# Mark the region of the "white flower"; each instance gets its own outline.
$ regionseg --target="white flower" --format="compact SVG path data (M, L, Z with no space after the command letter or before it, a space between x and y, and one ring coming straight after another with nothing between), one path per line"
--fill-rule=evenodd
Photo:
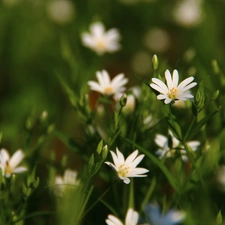
M24 152L23 154L22 150L18 150L13 154L11 158L7 150L3 149L1 149L0 152L0 167L2 171L2 175L8 178L11 177L12 174L16 173L20 173L25 171L28 169L25 167L17 167L20 163L24 157Z
M156 154L159 155L159 158L167 157L171 157L175 155L176 155L176 153L180 154L183 161L187 161L188 159L186 155L186 151L185 151L183 146L180 143L174 136L170 130L169 133L170 137L171 135L172 149L170 149L169 145L169 141L167 137L163 135L159 134L156 135L155 142L155 143L161 148L157 150ZM201 142L197 141L190 141L186 144L194 151L196 151Z
M173 71L173 77L171 77L170 71L166 69L165 76L165 80L166 78L167 85L157 78L152 78L152 82L154 82L150 84L151 87L160 93L157 97L157 99L162 100L164 99L164 103L167 104L171 102L175 102L177 100L186 100L193 97L194 96L190 94L189 90L198 84L196 82L192 82L194 79L194 77L190 77L183 80L178 86L179 76L177 69Z
M75 14L75 10L73 5L71 1L65 0L52 0L54 1L50 1L47 5L47 13L50 19L54 22L55 22L59 24L64 24L70 22L74 18Z
M138 223L138 219L139 217L138 212L137 212L132 209L128 209L126 216L125 223L124 225L136 225ZM108 225L123 225L123 223L116 217L112 215L108 215L108 219L107 217L106 222Z
M70 187L74 187L74 186L79 184L79 180L77 180L77 172L73 170L69 169L66 169L63 177L59 176L56 176L55 180L54 193L57 195L61 195L64 191Z
M90 25L90 33L84 32L81 36L82 41L83 45L91 49L97 53L99 55L101 55L107 52L110 53L117 51L120 49L120 45L118 42L120 38L120 35L118 30L114 28L111 29L107 31L105 31L105 29L104 25L100 22L96 22Z
M110 162L105 162L105 163L113 168L117 173L120 179L123 180L124 183L129 184L130 182L129 176L130 177L145 177L144 173L148 173L146 172L150 171L144 168L136 168L137 165L141 162L144 157L144 154L140 155L137 158L138 152L138 150L136 150L131 154L128 156L126 160L125 161L123 154L118 150L120 149L116 148L116 154L112 151L109 152L111 153L113 160L114 164Z
M89 81L88 84L90 86L91 90L96 91L104 95L116 95L124 92L126 88L124 86L128 81L128 79L124 77L124 75L125 74L121 73L116 76L111 80L109 75L107 71L105 70L101 71L103 72L97 71L96 73L96 77L97 75L98 82L93 81Z

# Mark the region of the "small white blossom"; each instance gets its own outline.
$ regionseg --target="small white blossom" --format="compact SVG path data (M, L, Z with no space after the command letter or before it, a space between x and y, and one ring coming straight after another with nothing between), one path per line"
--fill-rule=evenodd
M56 195L60 195L69 188L79 184L79 180L77 180L77 172L73 170L69 169L66 169L63 177L59 176L56 176L55 181L54 192Z
M138 222L139 215L138 212L137 212L130 208L131 209L128 209L126 216L125 223L122 223L121 220L120 220L116 217L112 215L108 215L108 219L107 217L106 222L109 225L136 225Z
M22 150L18 150L13 154L11 158L7 150L5 149L1 149L0 152L0 167L2 171L2 175L8 178L11 177L12 174L16 173L20 173L25 171L28 169L25 167L17 167L21 162L24 157L24 152L23 154Z
M109 75L107 71L106 70L102 70L102 72L98 71L96 73L96 77L97 75L98 82L94 81L89 81L88 84L89 85L91 90L96 91L104 95L116 95L124 92L127 89L123 86L128 82L128 79L124 77L124 75L125 74L121 73L117 75L111 80Z
M157 78L152 78L152 82L154 82L150 84L151 87L160 93L157 97L157 99L161 100L165 100L164 101L165 104L169 104L170 102L174 102L177 100L186 100L190 98L193 98L193 95L188 91L192 88L198 84L196 82L192 82L194 79L194 77L190 77L183 80L178 86L179 76L177 69L173 71L173 77L171 77L171 74L169 70L166 70L165 74L165 78L167 83L167 85L159 79Z
M114 169L117 173L120 179L123 180L124 183L129 184L130 182L129 176L130 177L143 177L148 176L143 173L148 173L146 172L150 171L144 168L136 168L137 165L141 162L145 155L144 154L140 155L137 158L138 152L138 150L136 150L128 156L126 160L125 161L123 154L118 150L120 149L116 148L116 154L112 151L109 152L111 153L113 160L114 164L110 162L104 162L108 165Z
M159 155L159 158L167 157L171 157L175 155L176 155L176 153L180 154L183 161L187 161L188 159L185 151L183 145L180 144L179 140L175 138L171 131L169 131L169 134L171 137L172 150L169 146L169 141L167 137L161 134L157 134L155 139L155 143L161 148L157 150L156 154ZM195 140L187 142L187 145L195 152L200 144L200 142Z
M119 50L120 48L119 39L120 41L120 36L119 31L115 28L109 29L111 30L105 31L104 25L100 22L96 22L90 25L90 33L84 32L81 36L82 41L83 45L91 49L97 53L98 55L102 55L107 52L112 53Z

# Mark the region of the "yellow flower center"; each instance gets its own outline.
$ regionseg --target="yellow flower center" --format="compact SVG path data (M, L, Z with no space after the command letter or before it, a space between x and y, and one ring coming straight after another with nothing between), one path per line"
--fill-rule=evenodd
M110 86L106 87L104 90L104 94L110 95L114 93L114 91L112 87Z
M104 40L99 40L97 43L97 49L102 51L105 50L106 44Z
M5 171L5 175L8 176L10 176L12 174L13 170L11 166L9 164L7 160L6 162Z
M117 172L118 172L119 176L124 177L126 177L130 169L130 167L129 167L124 164L123 164L119 166L119 168Z
M174 88L173 88L169 91L168 96L170 99L176 99L177 98L178 90Z

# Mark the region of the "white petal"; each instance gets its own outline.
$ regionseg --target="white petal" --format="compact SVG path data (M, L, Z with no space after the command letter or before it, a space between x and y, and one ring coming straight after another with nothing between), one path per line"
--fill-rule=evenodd
M157 86L162 90L158 91L165 94L167 94L169 90L168 89L168 88L165 83L164 83L160 80L157 78L152 78L152 82L156 84L153 84ZM149 85L152 87L152 84Z
M167 84L169 90L173 88L173 83L170 71L168 70L166 70L165 75L166 80Z
M173 82L172 86L175 87L177 87L179 79L179 75L177 70L174 70L173 73Z
M137 212L132 209L129 209L127 212L125 221L125 225L135 225L139 222L138 221L139 216Z
M115 167L115 165L110 162L105 162L105 164L106 164L116 171L117 173L117 167Z
M160 100L162 100L168 98L168 96L163 94L159 94L158 96L157 94L157 99Z
M19 163L21 162L24 157L24 152L23 154L22 150L17 150L12 156L10 160L9 159L9 163L12 168L16 168Z
M0 152L0 162L1 164L5 164L7 160L8 162L10 157L8 151L5 149L1 149Z
M127 178L122 177L121 178L125 184L129 184L130 183L130 179L126 177Z
M88 33L84 33L84 35L83 33L81 37L83 45L87 47L93 48L95 46L95 42L92 36L91 37Z
M155 142L159 147L164 148L168 146L167 143L167 137L163 136L165 135L157 134L154 141L155 141Z
M148 176L146 175L142 175L145 173L149 172L150 171L144 168L135 168L133 169L129 172L127 176L129 177L133 177L142 176L140 177L144 176Z
M143 153L142 155L140 155L134 160L130 166L131 168L135 168L143 159L145 156Z
M111 155L113 159L113 161L115 165L116 168L118 168L121 164L117 155L112 151L110 151Z
M180 83L177 88L179 90L181 90L190 83L194 80L194 77L190 77L188 78L187 78Z
M135 150L133 153L128 156L125 162L126 165L128 165L132 164L134 160L138 154L138 150Z
M112 215L108 215L108 219L106 219L106 223L109 225L123 225L121 221L116 217Z
M104 26L101 22L97 22L93 24L90 26L90 30L92 34L93 32L94 36L100 37L104 34L105 30Z
M13 172L14 173L21 173L22 172L27 171L27 168L25 167L18 167L14 169Z
M128 81L128 79L126 78L124 78L124 74L120 73L122 74L119 74L112 79L112 86L116 88L117 87L119 87L125 85Z
M115 28L111 28L113 29L108 30L106 34L107 40L111 42L112 41L119 41L120 37L120 35L117 29Z
M103 89L102 88L97 82L93 81L89 81L88 84L89 85L91 90L96 91L102 93L103 93Z
M186 143L193 149L191 150L195 151L197 149L200 144L200 142L198 141L190 141Z
M118 160L121 166L121 164L124 164L125 160L123 155L119 150L117 147L116 149Z
M167 98L166 98L164 102L165 104L169 104L172 100L173 99Z
M185 92L197 85L197 84L198 83L195 82L191 83L180 90L180 91Z

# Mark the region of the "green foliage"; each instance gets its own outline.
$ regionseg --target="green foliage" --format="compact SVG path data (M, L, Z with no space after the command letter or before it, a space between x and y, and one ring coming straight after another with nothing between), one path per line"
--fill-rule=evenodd
M194 10L187 8L179 14L175 14L181 1L151 0L103 0L89 1L83 0L69 1L44 0L36 1L14 0L2 0L0 4L0 137L0 225L58 225L105 224L108 214L113 214L124 222L128 208L132 208L139 213L139 224L156 224L145 220L145 206L149 203L158 203L164 214L171 209L182 210L187 215L181 224L188 225L202 224L207 225L224 224L225 208L224 200L225 190L225 130L225 107L224 28L225 24L224 15L225 6L223 1L191 1L195 6ZM191 76L198 85L189 90L193 97L183 101L175 96L169 104L165 104L164 100L150 84L156 78L169 85L165 75L167 69L172 73L176 68L179 72L179 83ZM115 27L120 34L119 43L122 47L114 52L104 52L104 37L96 47L86 47L82 40L82 34L90 31L90 24L101 21L107 31ZM145 156L137 166L149 170L146 177L132 177L130 184L125 184L121 178L130 168L120 155L120 164L115 163L115 155L107 153L116 152L116 147L121 151L125 159L136 149ZM107 70L112 79L122 72L129 81L125 86L120 79L112 88L105 77L101 79L95 72ZM107 83L104 91L93 89L88 81L95 81L102 84ZM185 20L185 12L196 12L196 18L192 15L192 20ZM24 155L13 158L14 150L19 147ZM121 85L125 87L123 93L113 93ZM50 4L60 3L57 13ZM176 95L176 91L168 88L171 96ZM107 165L106 161L116 164L115 168ZM7 149L9 155L5 156L1 149Z

